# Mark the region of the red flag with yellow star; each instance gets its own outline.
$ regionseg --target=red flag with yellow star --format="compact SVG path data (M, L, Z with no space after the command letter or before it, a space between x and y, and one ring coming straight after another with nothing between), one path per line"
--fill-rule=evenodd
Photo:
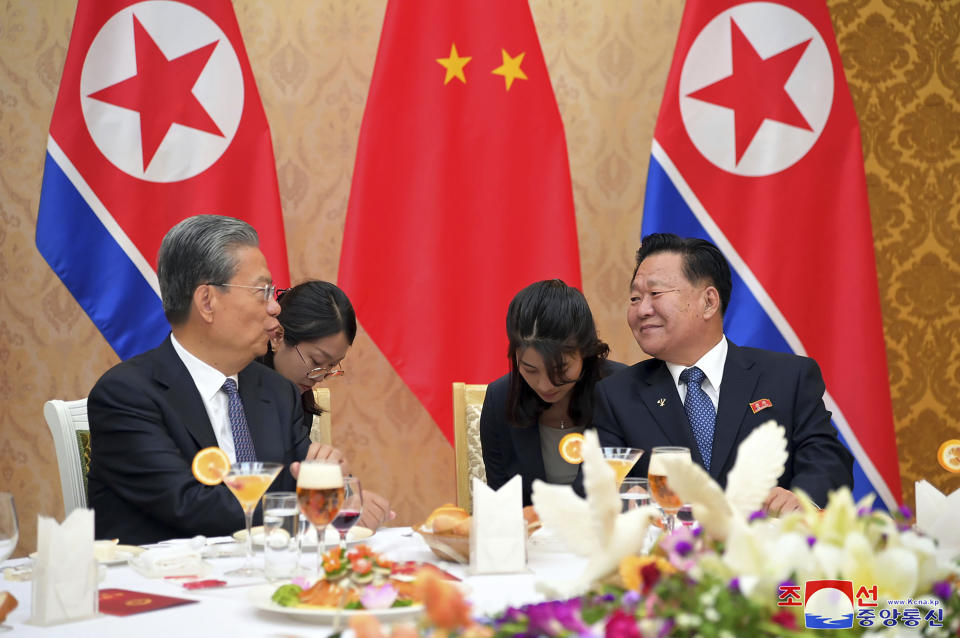
M507 372L505 319L508 301L523 287L540 279L559 278L578 288L581 282L572 192L563 126L526 0L391 0L388 5L361 132L340 262L339 282L350 297L363 327L452 442L452 381L486 383Z

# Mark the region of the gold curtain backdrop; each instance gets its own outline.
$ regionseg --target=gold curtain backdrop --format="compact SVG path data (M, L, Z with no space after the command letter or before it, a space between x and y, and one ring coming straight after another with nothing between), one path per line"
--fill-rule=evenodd
M957 409L960 397L960 0L829 0L839 46L861 123L903 489L906 502L912 505L914 481L925 477L944 491L960 488L960 474L948 474L935 460L941 441L960 437ZM82 398L117 357L35 249L34 235L47 135L77 3L66 0L9 0L0 7L0 489L14 492L21 524L20 556L35 549L36 515L64 516L53 442L41 413L45 400ZM680 0L530 0L566 132L575 199L585 293L614 359L632 364L643 357L625 322L627 288L640 233L644 186L654 126L682 12ZM293 281L318 278L335 280L359 129L376 54L386 0L235 0L234 5L272 131ZM334 437L368 487L391 496L400 524L415 523L438 504L455 499L453 451L427 414L362 329L345 362L350 374L332 382Z

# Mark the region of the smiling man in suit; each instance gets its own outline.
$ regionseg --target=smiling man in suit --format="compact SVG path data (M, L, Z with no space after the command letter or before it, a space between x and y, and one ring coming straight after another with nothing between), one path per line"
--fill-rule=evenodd
M669 445L689 447L692 458L723 486L735 460L738 445L752 430L771 418L786 429L788 460L778 486L771 490L763 507L774 515L802 507L792 488L799 488L819 506L825 506L828 492L843 485L852 486L852 457L840 442L823 401L825 385L817 363L811 358L737 346L724 336L723 319L732 287L729 265L717 247L705 240L655 233L644 238L637 254L627 319L639 346L651 357L602 381L597 387L596 423L602 445L640 447L646 452L631 473L645 477L652 447Z
M202 448L219 445L233 462L247 460L279 462L287 465L271 486L271 490L292 490L296 483L288 465L304 458L341 459L340 453L328 446L310 444L297 388L285 378L253 360L266 352L268 339L278 326L279 309L266 259L259 248L257 232L247 223L228 217L201 214L180 222L165 235L158 256L158 280L165 314L172 327L171 335L157 348L115 366L102 376L87 398L91 438L90 502L95 511L96 536L139 545L174 537L228 534L244 526L244 518L238 502L225 485L207 486L196 481L191 472L192 457Z

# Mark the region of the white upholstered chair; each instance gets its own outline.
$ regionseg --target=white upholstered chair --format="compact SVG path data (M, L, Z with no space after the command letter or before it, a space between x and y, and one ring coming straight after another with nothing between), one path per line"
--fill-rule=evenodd
M50 429L54 443L60 475L64 506L64 515L68 516L75 508L87 508L87 477L90 461L90 441L87 411L87 398L72 401L50 400L44 404L44 416Z
M310 436L310 441L330 444L332 441L332 434L331 429L332 425L331 414L331 398L330 389L325 387L314 387L312 391L315 405L323 410L323 414L319 416L313 414Z
M453 389L456 486L457 486L457 505L472 512L472 478L475 476L486 482L485 468L483 461L479 427L481 411L487 387L485 384L467 384L460 382L453 382Z

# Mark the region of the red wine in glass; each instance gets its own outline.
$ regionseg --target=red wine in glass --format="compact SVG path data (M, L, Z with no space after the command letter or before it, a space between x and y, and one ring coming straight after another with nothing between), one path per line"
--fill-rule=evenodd
M346 538L349 531L359 520L362 509L362 493L359 479L348 475L344 480L344 495L341 507L335 518L331 521L331 525L337 530L340 536L340 547L342 551L347 547Z

